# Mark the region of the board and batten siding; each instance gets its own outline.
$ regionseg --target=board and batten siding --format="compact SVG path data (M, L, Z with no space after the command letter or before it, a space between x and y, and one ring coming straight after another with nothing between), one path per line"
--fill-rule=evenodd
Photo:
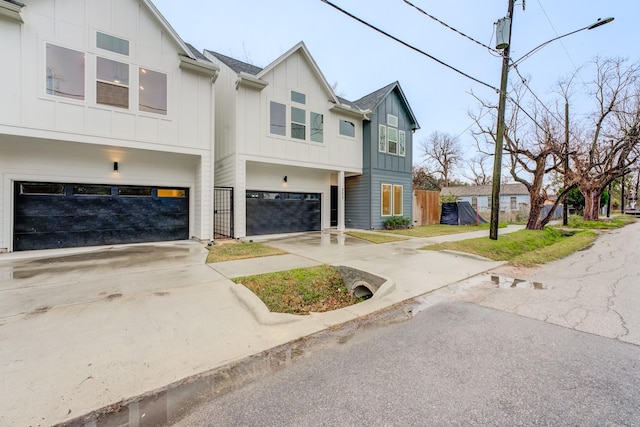
M371 229L371 205L370 170L365 169L362 175L357 176L347 177L345 181L345 190L346 194L345 201L345 222L347 228L366 229Z
M372 112L371 121L367 124L371 126L370 131L371 136L372 158L373 169L412 173L413 139L413 133L411 129L410 117L396 91L392 91L378 107ZM398 130L404 130L406 139L406 151L405 156L401 156L387 153L381 153L378 148L379 124L387 125L387 114L391 114L398 117Z

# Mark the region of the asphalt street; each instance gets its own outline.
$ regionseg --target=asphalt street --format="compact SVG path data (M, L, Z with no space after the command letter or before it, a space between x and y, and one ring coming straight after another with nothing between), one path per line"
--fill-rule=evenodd
M630 344L463 302L443 302L425 309L407 321L389 325L380 325L350 332L339 340L341 344L319 349L305 359L285 369L214 399L199 407L175 426L303 426L334 425L338 426L465 425L517 426L522 425L640 426L640 347Z

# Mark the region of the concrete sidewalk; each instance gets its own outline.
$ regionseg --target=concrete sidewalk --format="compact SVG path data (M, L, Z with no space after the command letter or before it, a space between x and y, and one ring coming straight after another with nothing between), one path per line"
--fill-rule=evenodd
M216 372L222 372L230 382L245 361L251 361L244 371L275 362L268 357L269 350L314 334L367 316L398 303L497 267L502 263L455 254L416 250L429 243L488 235L488 231L375 245L337 233L314 233L268 240L268 244L287 250L287 255L205 265L206 250L201 244L190 241L0 255L0 379L3 385L0 391L0 425L48 425L71 422L82 425L78 418L98 410L86 419L89 425L102 425L99 411L119 414L120 418L106 423L137 425L148 413L138 404L137 396L145 395L160 408L165 420L180 409L189 393L211 386ZM388 280L370 300L333 312L300 316L272 313L247 289L230 281L231 277L316 265L322 263L349 266L383 277ZM511 226L500 233L515 231L523 227Z

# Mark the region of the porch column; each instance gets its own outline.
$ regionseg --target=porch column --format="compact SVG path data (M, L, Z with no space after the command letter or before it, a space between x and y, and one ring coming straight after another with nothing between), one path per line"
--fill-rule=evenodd
M337 231L345 231L345 174L342 170L338 172L338 216Z

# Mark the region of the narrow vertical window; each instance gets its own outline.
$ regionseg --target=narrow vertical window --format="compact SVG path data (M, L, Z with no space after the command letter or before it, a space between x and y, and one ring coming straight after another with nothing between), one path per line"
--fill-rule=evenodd
M393 216L403 216L403 185L393 185Z
M271 101L270 104L270 133L272 134L284 136L286 135L286 105Z
M405 135L405 131L400 130L399 132L398 145L398 153L399 155L404 157L406 154L406 146Z
M510 196L510 200L511 210L513 211L517 210L517 201L516 197L512 196L511 198Z
M291 107L291 136L292 138L304 140L306 137L306 111L295 107Z
M310 112L310 137L311 141L316 142L323 143L323 115L318 113Z
M379 139L379 151L385 153L386 153L387 149L387 129L385 125L381 124L379 126L379 131L378 135Z
M46 94L80 100L84 100L85 96L85 54L81 52L50 44L46 44Z
M471 199L471 204L473 208L477 210L478 208L478 201L476 196L473 196Z
M96 102L102 104L125 108L129 108L129 65L105 58L97 57Z
M392 197L392 186L389 184L382 184L381 205L381 216L390 216L392 211L392 205L391 201Z
M139 111L149 112L166 115L167 113L167 75L144 68L139 68Z

